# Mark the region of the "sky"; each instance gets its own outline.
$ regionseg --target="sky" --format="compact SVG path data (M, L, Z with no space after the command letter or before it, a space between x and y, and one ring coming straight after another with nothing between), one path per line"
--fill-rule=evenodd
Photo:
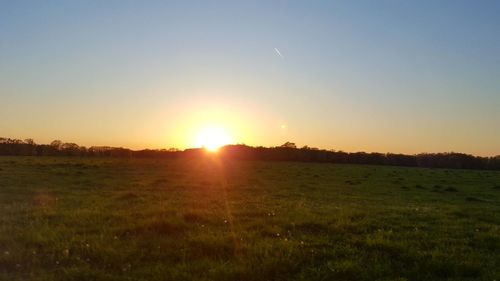
M55 139L87 146L102 145L133 148L186 148L196 146L196 134L210 126L223 128L232 137L232 142L258 146L277 146L289 141L318 148L353 151L409 153L454 151L486 156L500 155L500 1L494 1L250 1L0 1L0 137L32 138L38 143L48 143Z

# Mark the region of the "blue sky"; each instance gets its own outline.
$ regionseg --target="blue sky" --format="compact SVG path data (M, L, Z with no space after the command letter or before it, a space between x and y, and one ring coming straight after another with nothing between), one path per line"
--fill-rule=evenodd
M209 123L226 127L236 142L270 146L292 141L298 144L338 150L417 153L421 152L458 151L482 155L500 155L500 2L496 1L0 1L0 136L24 138L30 137L41 143L57 139L88 145L109 145L135 148L190 147L197 130Z

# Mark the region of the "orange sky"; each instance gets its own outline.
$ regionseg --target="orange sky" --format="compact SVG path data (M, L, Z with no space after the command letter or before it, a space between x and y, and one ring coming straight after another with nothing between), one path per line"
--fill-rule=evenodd
M269 1L202 2L195 5L165 1L130 2L98 1L65 1L30 5L9 1L0 6L0 93L0 137L33 138L40 144L57 139L87 146L96 145L119 146L133 148L186 148L200 145L199 134L207 127L222 127L234 142L257 146L276 146L288 141L319 148L353 151L409 153L454 151L486 156L500 154L500 62L500 21L497 2L393 1L381 3L372 2L328 1L314 3Z

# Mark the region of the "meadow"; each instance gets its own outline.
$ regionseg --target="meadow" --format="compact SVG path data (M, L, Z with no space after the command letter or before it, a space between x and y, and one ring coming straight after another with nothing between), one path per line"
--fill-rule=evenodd
M500 280L500 171L459 170L287 162L231 161L218 159L215 155L200 159L97 158L59 157L0 157L0 280Z

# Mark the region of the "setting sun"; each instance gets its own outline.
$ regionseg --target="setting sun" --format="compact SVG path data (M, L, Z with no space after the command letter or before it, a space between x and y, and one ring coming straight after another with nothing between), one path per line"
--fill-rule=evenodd
M210 126L212 127L207 127L202 129L198 134L196 142L196 146L204 148L210 151L216 151L222 146L232 143L232 138L229 134L224 128Z

